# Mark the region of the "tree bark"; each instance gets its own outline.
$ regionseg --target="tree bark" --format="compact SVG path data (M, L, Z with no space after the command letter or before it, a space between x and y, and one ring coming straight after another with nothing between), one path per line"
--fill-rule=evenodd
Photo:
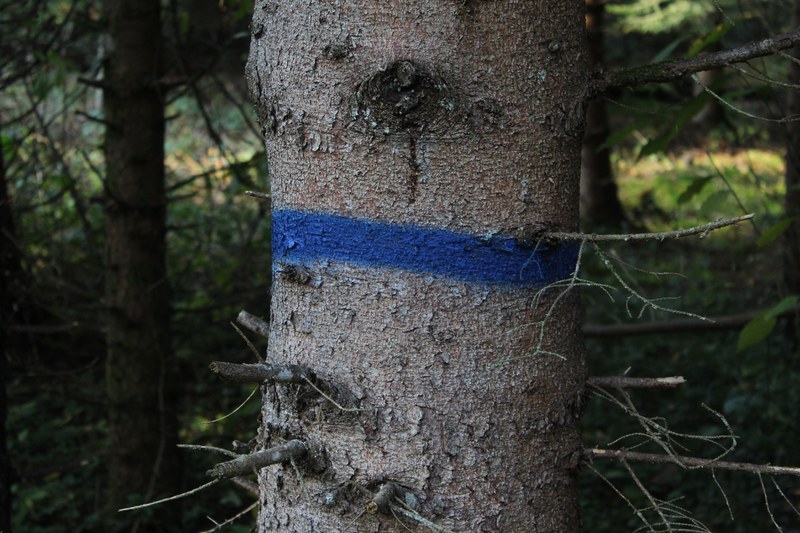
M164 97L160 84L161 5L158 0L137 1L107 0L105 5L112 50L106 65L104 104L108 125L105 138L107 210L106 216L107 244L106 284L107 324L107 385L109 401L109 479L108 502L111 519L119 520L116 509L177 490L180 483L180 462L176 449L176 379L172 379L174 360L170 345L169 324L169 286L166 274L164 159ZM176 507L167 505L161 512L175 513Z
M625 213L618 197L618 191L610 159L611 152L609 147L602 147L609 137L609 119L605 100L602 96L591 101L588 105L586 115L586 124L581 155L582 162L581 171L581 216L594 227L609 228L619 228L626 219ZM586 0L586 25L588 41L588 53L590 69L595 70L602 68L604 60L604 22L605 0Z
M265 385L259 447L266 449L297 438L310 450L304 461L262 468L259 531L344 531L406 531L428 522L456 531L578 531L579 523L575 476L581 449L578 424L585 374L578 296L551 290L537 300L540 286L571 275L577 245L537 246L522 237L531 227L574 231L578 223L579 167L587 73L582 0L551 2L478 1L378 2L362 0L344 3L256 1L248 78L266 139L273 193L273 268L276 274L301 267L307 274L302 283L290 275L274 275L268 363L306 366L324 383L353 397L344 410L305 388ZM363 513L380 487L391 482L402 488L403 515ZM546 320L540 344L538 322Z

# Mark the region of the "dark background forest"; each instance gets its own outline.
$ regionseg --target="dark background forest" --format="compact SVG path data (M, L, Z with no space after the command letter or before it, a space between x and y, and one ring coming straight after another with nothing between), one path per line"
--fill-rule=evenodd
M220 382L207 368L212 361L254 362L253 351L230 324L242 309L267 319L269 299L269 203L245 191L269 192L268 166L243 74L250 38L248 0L169 0L161 3L154 46L158 65L141 91L153 90L164 152L155 151L164 181L146 209L124 203L125 177L114 160L115 103L128 96L113 81L124 67L108 33L125 30L126 17L114 17L118 2L82 0L1 1L0 8L0 344L3 348L2 443L0 447L1 530L34 532L65 531L207 531L252 505L254 497L238 485L222 483L184 499L139 512L117 513L115 509L168 496L207 483L205 472L218 458L203 450L173 450L176 443L230 448L233 440L250 441L258 426L259 399L252 387ZM584 423L585 445L641 448L643 417L667 425L676 451L684 455L800 467L800 371L798 343L798 148L798 60L779 54L680 82L611 93L590 106L583 160L583 232L655 232L695 226L752 212L754 220L701 238L603 244L589 251L582 264L588 361L591 375L683 376L687 382L674 390L618 391L589 388ZM635 466L636 478L623 465L595 461L581 471L583 516L586 531L632 531L643 524L635 513L654 513L636 482L640 482L694 532L703 530L683 513L714 531L800 531L800 483L796 478L682 469L676 465ZM788 30L797 7L790 0L587 1L592 59L598 68L612 69L724 49ZM136 327L120 323L109 250L125 240L109 229L121 217L136 215L159 212L165 257L163 319L156 320L166 352L153 359L156 371L137 382L135 366L148 360L151 349L131 339L132 360L113 350ZM132 388L154 398L153 421L175 427L136 465L136 452L119 444L142 436L124 433L120 412L137 408L117 390ZM225 530L250 531L253 509ZM251 343L263 353L267 339L251 334ZM128 485L119 485L121 473L132 476Z

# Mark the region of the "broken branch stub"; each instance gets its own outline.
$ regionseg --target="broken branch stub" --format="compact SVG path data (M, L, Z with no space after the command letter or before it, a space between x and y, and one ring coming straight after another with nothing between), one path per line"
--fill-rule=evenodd
M237 322L251 331L267 338L269 334L269 323L251 314L246 311L242 310L237 317Z
M385 514L390 512L390 505L393 498L397 495L398 489L397 485L392 482L385 482L379 489L373 498L367 505L366 509L369 513L374 514L379 512Z
M285 384L290 383L301 384L314 383L316 378L313 372L302 366L289 364L282 365L262 363L250 364L241 364L219 361L210 363L210 370L226 380L239 383L261 383L268 381Z
M306 445L302 441L295 439L278 446L250 454L241 456L229 461L217 464L206 472L208 476L216 478L231 478L236 476L247 475L260 468L274 464L281 463L302 457L307 451Z

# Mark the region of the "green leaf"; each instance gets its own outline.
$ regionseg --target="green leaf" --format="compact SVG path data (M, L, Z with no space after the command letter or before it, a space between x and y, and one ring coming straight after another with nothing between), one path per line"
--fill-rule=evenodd
M640 128L641 128L642 124L640 123L636 123L610 136L598 147L598 151L609 148L621 142L627 138L631 133Z
M687 37L683 36L676 39L670 43L657 54L651 61L651 63L658 63L664 61L670 57L677 47L685 41Z
M789 217L781 220L769 228L757 239L756 243L759 248L763 248L770 244L789 229L791 225L798 217Z
M762 313L745 325L740 332L737 351L741 351L754 345L764 340L773 330L777 322L777 317L782 313L792 308L800 300L800 296L793 295L784 298L777 304L768 310Z
M693 179L691 183L680 195L677 200L677 204L682 205L689 201L702 191L711 180L713 176L706 176L702 177L698 177Z
M728 189L714 191L704 200L700 210L700 215L704 218L714 218L729 211L731 199L731 194Z
M779 315L796 305L800 297L796 295L792 295L785 298L766 312L764 314L765 317L773 319L777 318Z
M693 57L697 55L708 47L720 41L721 39L733 26L733 22L725 22L725 23L718 25L710 32L701 38L697 39L692 45L687 54L687 57Z
M639 154L638 159L643 157L664 151L669 144L677 135L681 131L685 124L701 110L711 98L707 92L702 92L691 100L684 104L679 110L674 118L669 121L669 126L659 136L654 139L649 140L647 144L643 146Z
M746 324L740 332L737 351L741 351L757 344L765 339L773 330L777 322L775 318L771 318L765 313L758 316Z

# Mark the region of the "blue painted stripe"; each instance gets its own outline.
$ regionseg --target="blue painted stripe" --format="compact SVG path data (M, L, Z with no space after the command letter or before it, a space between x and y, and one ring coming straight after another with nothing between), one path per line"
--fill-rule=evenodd
M475 283L542 286L571 276L576 262L578 246L572 241L554 247L541 245L534 249L506 236L483 237L434 228L387 223L328 214L293 210L275 210L272 214L272 253L274 263L305 265L322 260L338 261L361 266L387 267L445 276Z

